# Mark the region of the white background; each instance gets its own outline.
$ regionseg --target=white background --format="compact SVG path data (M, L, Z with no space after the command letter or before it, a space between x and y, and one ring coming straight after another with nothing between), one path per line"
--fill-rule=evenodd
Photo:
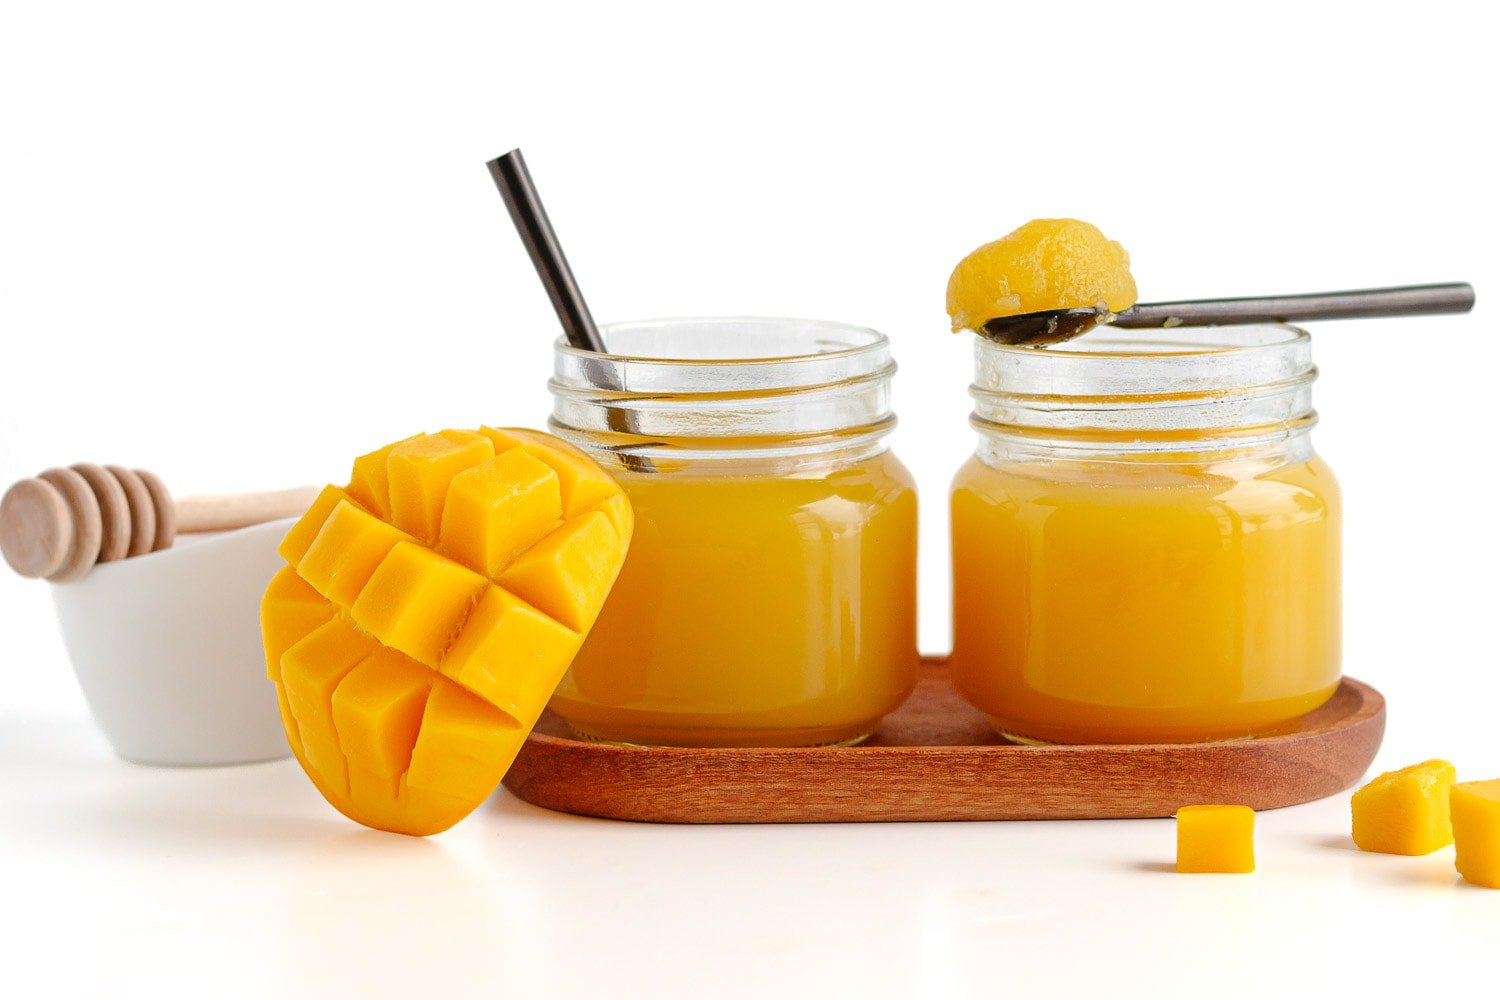
M1448 755L1468 778L1500 776L1493 712L1500 690L1494 641L1496 295L1495 28L1488 4L909 4L890 14L877 4L328 4L0 4L0 481L84 459L154 468L180 495L343 479L351 455L422 428L544 422L554 320L482 164L512 146L522 146L598 319L715 313L811 316L873 325L891 335L900 365L896 445L923 490L921 644L947 648L946 482L973 445L968 425L969 340L948 335L942 300L948 271L962 254L1033 216L1088 218L1127 246L1144 300L1471 280L1481 302L1470 317L1334 324L1316 328L1318 447L1339 473L1346 495L1346 669L1387 693L1392 719L1380 766ZM1500 895L1454 889L1440 855L1399 871L1339 852L1341 801L1262 816L1294 860L1230 888L1186 889L1148 866L1170 856L1169 823L670 831L560 820L501 796L499 806L439 841L515 911L497 934L530 925L532 950L495 946L548 982L546 963L595 950L600 984L687 983L695 960L742 972L741 984L837 985L827 966L866 945L882 957L849 980L903 994L964 982L1046 987L1045 969L1167 909L1168 933L1223 929L1194 973L1276 963L1233 939L1290 920L1277 940L1331 945L1297 953L1298 974L1333 977L1355 952L1386 961L1398 933L1465 935L1500 928ZM110 845L136 846L131 818L182 849L139 861L151 881L265 866L255 892L326 871L314 894L334 925L387 861L412 875L388 906L427 914L467 883L450 874L426 897L416 848L373 845L327 820L290 764L194 775L196 803L294 799L307 818L225 846L174 815L174 775L115 765L85 721L41 584L0 573L5 684L0 688L1 816L13 789L44 790L48 806L5 861L33 874L9 909L53 911L52 892L74 894L21 950L46 959L65 952L70 912L108 955L156 954L111 883ZM189 936L171 955L263 971L279 910L204 908L190 921L169 897L146 926ZM140 786L162 811L98 812L97 792ZM547 844L518 896L504 841ZM321 979L304 963L243 987ZM1132 952L1142 983L1179 975ZM587 860L572 866L554 830L572 831ZM323 855L296 853L306 830L324 830ZM239 945L201 934L226 919ZM613 978L610 948L638 955ZM359 860L341 870L338 835ZM637 866L618 883L608 858Z

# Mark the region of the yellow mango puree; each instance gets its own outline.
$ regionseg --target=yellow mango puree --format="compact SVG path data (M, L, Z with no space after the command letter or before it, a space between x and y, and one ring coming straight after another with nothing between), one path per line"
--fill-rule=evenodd
M952 493L954 628L953 679L961 693L1003 732L1044 743L1183 742L1229 739L1287 731L1332 694L1340 678L1339 490L1329 468L1317 458L1293 464L1266 458L1179 465L1157 462L1027 462L989 466L975 457L958 471Z
M613 593L551 703L581 736L608 741L656 745L725 746L805 746L857 742L912 692L916 677L916 496L910 474L889 452L831 469L758 472L738 462L734 473L687 468L616 472L637 516L634 538Z

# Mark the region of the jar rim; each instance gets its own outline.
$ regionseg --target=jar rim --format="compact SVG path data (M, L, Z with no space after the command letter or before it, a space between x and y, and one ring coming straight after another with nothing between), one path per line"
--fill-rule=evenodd
M1254 324L1197 327L1143 328L1134 329L1102 325L1082 336L1058 345L1037 346L1004 344L978 337L981 348L996 355L1030 359L1055 356L1060 359L1155 360L1175 358L1198 358L1230 355L1236 357L1277 351L1310 342L1310 333L1301 327L1286 323L1258 323ZM1195 343L1190 337L1202 337L1206 330L1217 336L1245 339L1245 343ZM1107 349L1118 345L1134 345L1181 349L1149 350ZM1098 349L1077 349L1097 345ZM1180 339L1158 340L1163 337Z
M1279 441L1304 434L1316 421L1310 389L1317 376L1308 332L1284 323L1233 326L1103 331L1086 345L1070 340L1066 349L1007 346L976 338L973 422L983 436L1006 442L1001 450L1019 453L1045 440L1053 450L1115 455L1215 451L1244 447L1247 440Z
M872 328L835 321L789 317L742 316L704 316L666 317L601 324L599 328L606 341L610 333L636 332L675 327L710 330L737 327L736 337L755 336L757 328L783 331L792 327L803 327L810 333L817 331L861 338L865 342L809 352L720 357L676 357L624 352L595 352L575 347L561 336L553 343L556 353L585 360L671 367L742 367L792 364L847 358L888 348L889 340L886 335Z

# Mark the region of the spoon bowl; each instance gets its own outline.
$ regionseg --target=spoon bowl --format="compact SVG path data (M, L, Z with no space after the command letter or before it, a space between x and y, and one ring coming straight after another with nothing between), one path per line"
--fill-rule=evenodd
M1007 345L1018 346L1032 345L1041 346L1063 342L1082 335L1101 323L1110 321L1115 316L1103 307L1083 308L1044 311L994 318L985 323L979 332L988 339Z

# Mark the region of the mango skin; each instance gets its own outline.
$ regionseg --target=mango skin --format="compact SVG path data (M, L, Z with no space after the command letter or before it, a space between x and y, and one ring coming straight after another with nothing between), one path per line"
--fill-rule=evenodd
M947 308L953 331L978 330L990 319L1028 313L1102 305L1116 313L1136 303L1137 289L1129 268L1129 255L1118 242L1110 240L1094 225L1074 219L1037 219L1027 223L1003 237L971 252L954 269L947 285Z
M1180 808L1176 813L1177 845L1176 870L1181 873L1226 873L1241 874L1253 872L1255 868L1253 835L1255 814L1249 807L1240 805L1195 805Z
M1469 883L1491 889L1500 889L1500 779L1455 784L1450 788L1452 825L1455 848L1455 863L1457 871Z
M1380 775L1359 789L1351 799L1352 838L1362 851L1410 856L1426 855L1453 842L1453 832L1450 820L1450 790L1456 779L1455 767L1447 761L1435 759Z
M624 561L635 519L621 488L581 451L550 435L525 429L482 429L416 435L356 459L348 487L328 486L287 534L278 550L288 563L271 581L260 605L263 641L289 745L316 788L343 815L372 828L422 837L446 830L485 800L504 776L603 605Z

